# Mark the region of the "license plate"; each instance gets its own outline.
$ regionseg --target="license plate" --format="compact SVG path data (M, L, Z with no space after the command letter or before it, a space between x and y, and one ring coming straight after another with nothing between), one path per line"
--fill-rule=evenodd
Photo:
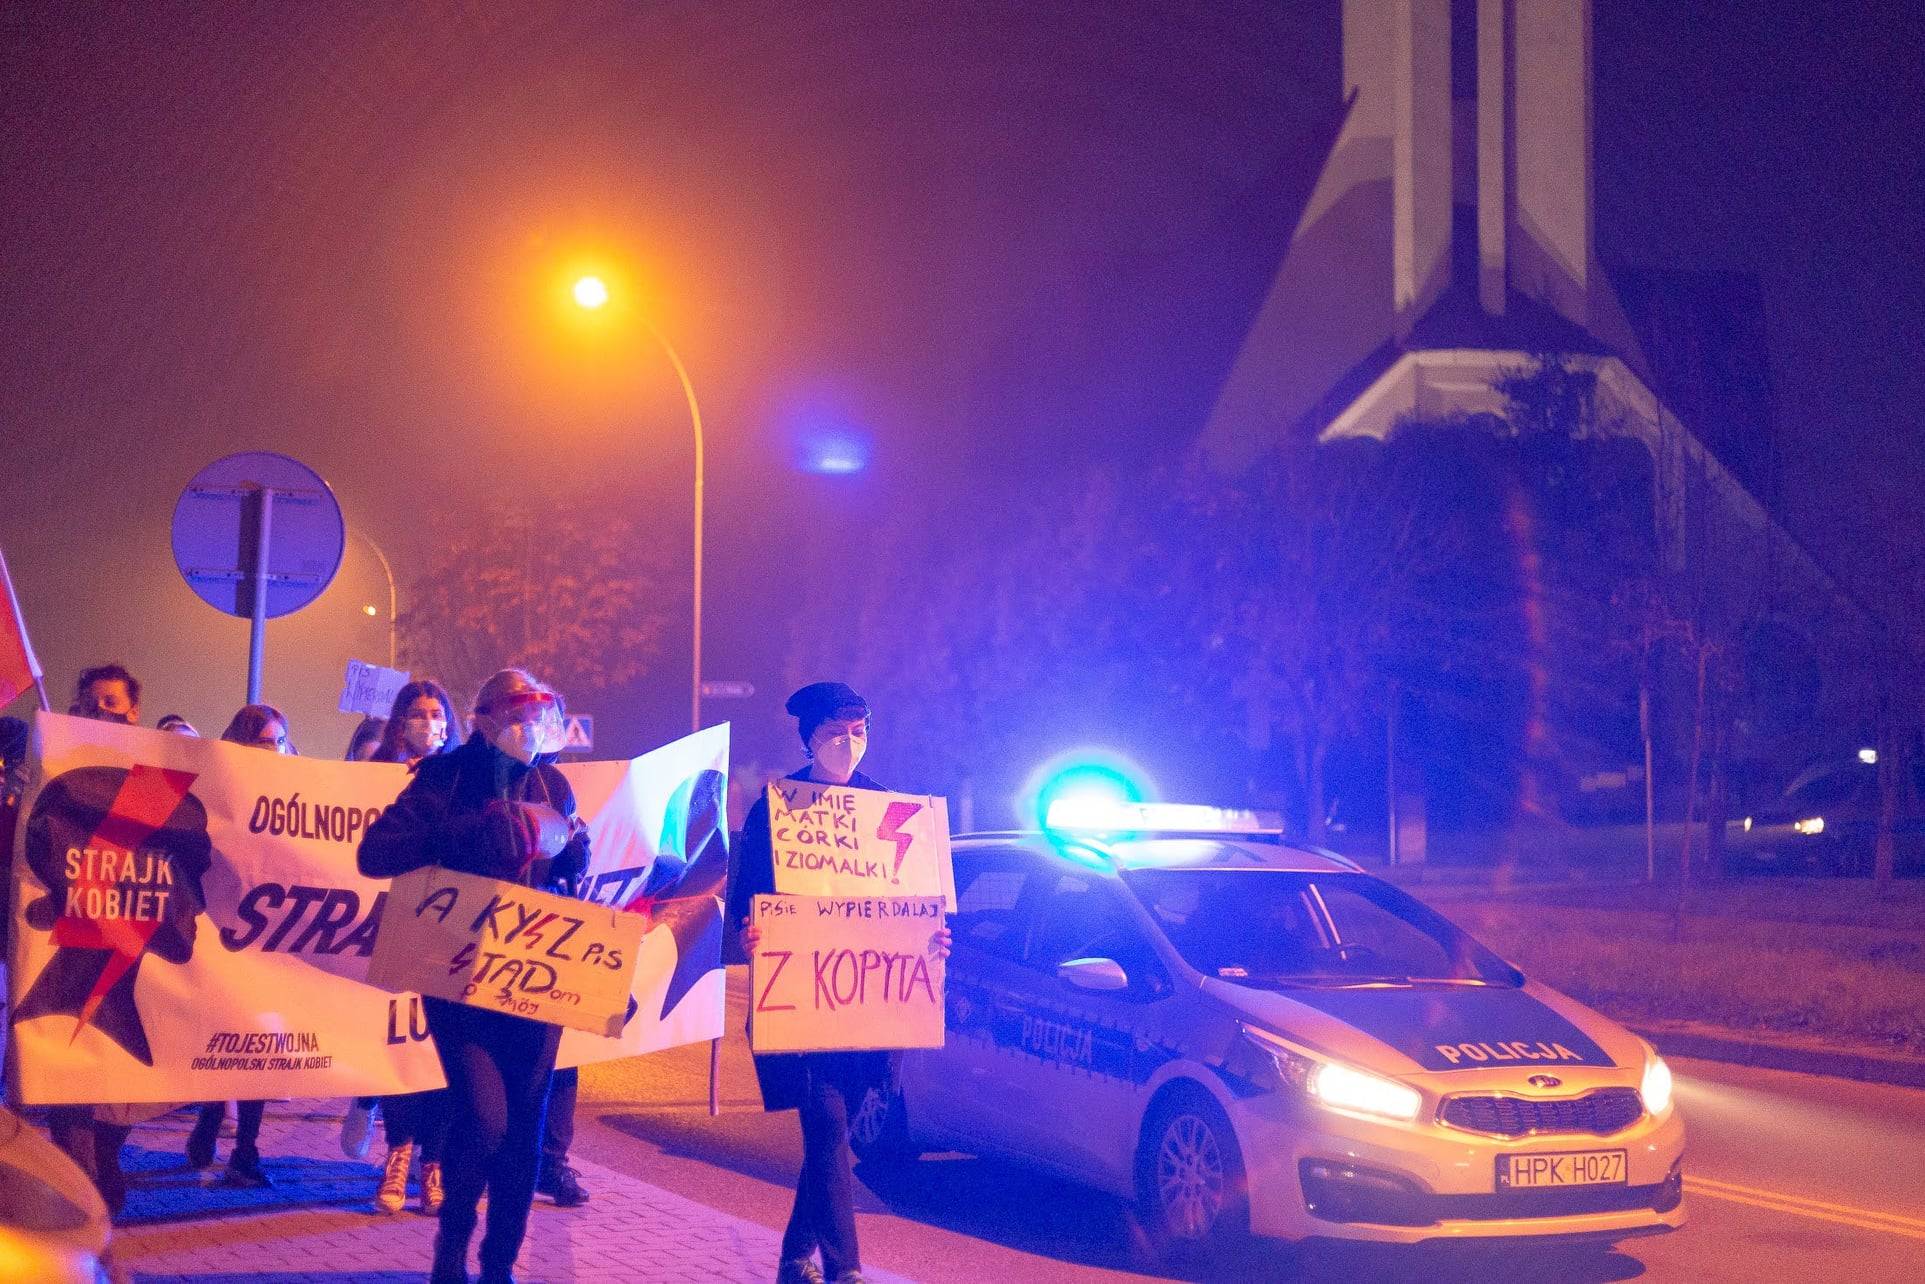
M1627 1151L1616 1149L1498 1156L1497 1183L1499 1188L1516 1189L1626 1184Z

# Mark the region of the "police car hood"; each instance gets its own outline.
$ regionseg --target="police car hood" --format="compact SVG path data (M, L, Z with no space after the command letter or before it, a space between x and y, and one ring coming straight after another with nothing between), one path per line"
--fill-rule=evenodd
M1637 1038L1604 1017L1543 986L1386 985L1260 989L1205 976L1203 989L1245 1018L1295 1043L1379 1072L1396 1075L1487 1069L1497 1066L1640 1067L1643 1052Z

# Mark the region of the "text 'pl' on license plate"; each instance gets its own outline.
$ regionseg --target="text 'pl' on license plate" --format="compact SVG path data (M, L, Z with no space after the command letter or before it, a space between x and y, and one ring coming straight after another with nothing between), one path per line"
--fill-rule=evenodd
M1621 1149L1529 1154L1501 1155L1497 1161L1497 1183L1499 1188L1520 1189L1626 1184L1627 1152Z

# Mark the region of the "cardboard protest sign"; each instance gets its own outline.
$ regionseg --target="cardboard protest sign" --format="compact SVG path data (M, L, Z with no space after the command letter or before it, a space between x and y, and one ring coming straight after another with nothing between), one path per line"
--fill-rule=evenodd
M786 894L835 897L938 896L952 912L955 906L946 799L784 779L770 782L768 793L775 889Z
M607 1036L618 1033L625 1019L644 925L643 917L507 882L429 866L394 879L368 971L369 982L392 990L408 991Z
M338 710L343 713L358 713L386 718L400 690L410 679L410 672L350 659L345 671L344 685L338 704Z
M756 1052L893 1049L943 1046L945 960L929 952L931 938L944 924L944 902L938 897L834 898L757 895L751 913L761 935L750 965L750 1036Z
M15 1085L24 1103L152 1102L405 1093L441 1086L443 1074L417 1001L387 994L363 982L387 885L358 876L354 852L366 827L403 787L403 766L287 757L251 747L41 712L34 725L35 786L23 801L12 865L12 982Z

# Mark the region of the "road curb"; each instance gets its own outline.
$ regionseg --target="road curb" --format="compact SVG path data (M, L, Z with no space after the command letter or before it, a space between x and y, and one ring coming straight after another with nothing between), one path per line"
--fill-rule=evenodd
M1925 1060L1873 1053L1803 1047L1696 1031L1634 1026L1635 1031L1652 1042L1662 1054L1917 1088L1925 1088Z

